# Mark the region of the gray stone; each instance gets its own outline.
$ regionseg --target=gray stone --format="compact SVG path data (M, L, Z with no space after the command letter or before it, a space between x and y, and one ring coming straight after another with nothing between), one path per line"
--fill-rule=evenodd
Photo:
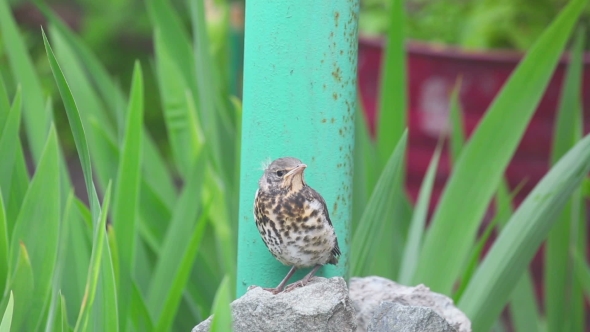
M287 293L281 293L274 295L258 287L253 287L242 297L232 302L232 309L234 332L267 331L329 331L338 332L355 331L356 327L354 311L348 293L347 285L343 279L339 277L327 279L316 277L306 286L299 288ZM191 332L200 332L209 331L211 321L210 317L195 327Z
M368 332L456 332L456 330L443 318L430 308L417 306L407 306L396 302L386 301L381 303L375 311L368 328Z
M430 308L444 319L458 332L471 332L471 323L464 313L455 307L451 299L441 294L431 292L428 287L421 285L414 287L404 286L384 278L374 276L362 278L351 278L349 285L349 295L355 309L357 316L358 332L366 332L373 318L373 316L381 303L385 301L395 302L407 306L426 307Z

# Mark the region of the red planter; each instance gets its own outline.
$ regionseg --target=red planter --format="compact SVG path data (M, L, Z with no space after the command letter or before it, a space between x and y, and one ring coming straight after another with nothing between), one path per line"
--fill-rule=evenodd
M474 129L492 101L522 57L520 53L495 51L486 53L466 51L454 48L433 46L426 44L410 42L407 47L409 90L409 142L406 187L412 198L416 199L422 179L424 175L440 134L449 130L448 117L449 97L458 77L463 77L459 96L463 110L465 129L469 135ZM555 113L558 103L567 61L563 59L560 63L519 146L517 151L506 172L510 187L514 188L522 181L527 180L516 199L517 204L524 198L548 170L550 149L552 140ZM374 132L379 80L383 43L382 39L370 39L361 37L359 41L358 78L362 102L371 132ZM586 134L590 126L590 53L586 53L584 61L583 86L584 124ZM442 154L433 196L435 203L450 172L448 152Z

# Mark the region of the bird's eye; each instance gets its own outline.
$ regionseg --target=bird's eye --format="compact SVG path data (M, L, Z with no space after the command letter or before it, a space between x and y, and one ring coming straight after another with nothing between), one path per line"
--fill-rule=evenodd
M278 177L282 177L285 173L284 171L280 170L276 172L276 173Z

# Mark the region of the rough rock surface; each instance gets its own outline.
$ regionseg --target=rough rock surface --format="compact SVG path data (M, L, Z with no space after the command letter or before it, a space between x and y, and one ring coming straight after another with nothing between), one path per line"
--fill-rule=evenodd
M427 307L403 305L397 302L385 301L379 305L374 313L368 328L368 332L456 332L456 330L443 318L432 309Z
M331 331L335 332L356 331L354 310L348 295L347 285L343 279L338 277L328 279L316 277L306 286L287 293L281 293L274 295L258 287L251 288L244 296L232 302L232 308L234 332L269 331ZM191 332L198 332L209 331L211 317L195 327Z
M421 285L414 287L410 287L398 284L390 280L384 278L372 276L363 278L351 278L349 285L349 296L353 303L357 316L358 332L366 332L372 322L374 314L378 314L378 309L380 304L385 301L396 302L403 305L418 307L426 307L430 308L444 319L458 332L471 332L471 323L464 313L455 307L451 299L441 294L431 292L428 287Z

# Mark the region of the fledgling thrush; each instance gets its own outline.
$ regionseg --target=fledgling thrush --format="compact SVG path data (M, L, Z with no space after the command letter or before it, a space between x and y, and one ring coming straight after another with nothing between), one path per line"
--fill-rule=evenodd
M306 285L320 267L326 264L337 264L340 251L334 229L324 200L320 194L306 184L303 176L304 170L307 166L298 159L291 157L275 159L264 171L263 175L259 181L259 188L256 193L254 204L254 213L256 224L263 241L273 256L282 263L292 267L286 276L276 288L264 288L274 294L282 292L291 276L300 268L313 267L310 273L301 280L288 286L286 291Z

